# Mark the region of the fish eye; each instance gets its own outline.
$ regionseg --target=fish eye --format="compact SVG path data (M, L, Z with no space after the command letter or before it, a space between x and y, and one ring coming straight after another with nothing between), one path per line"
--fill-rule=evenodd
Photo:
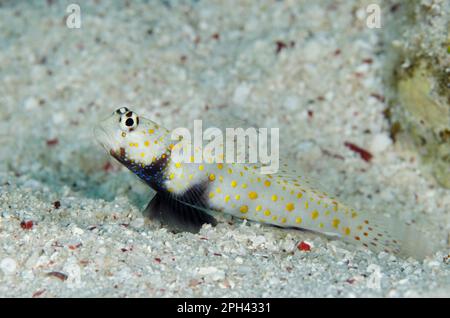
M132 131L138 126L139 122L139 118L134 112L130 111L120 115L119 121L121 130L126 132L130 132Z
M126 107L122 107L118 109L114 112L117 114L123 115L124 114L128 112L130 110Z

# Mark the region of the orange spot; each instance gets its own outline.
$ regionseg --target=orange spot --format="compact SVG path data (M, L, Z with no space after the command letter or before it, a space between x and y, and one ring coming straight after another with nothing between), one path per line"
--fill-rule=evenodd
M243 213L247 213L248 211L248 206L244 205L240 207L240 212Z
M258 194L256 192L252 191L248 193L248 195L251 200L256 200L254 199L258 198Z
M295 207L293 203L288 203L286 206L286 210L290 212L293 211Z
M340 225L340 220L338 219L333 219L332 224L332 225L334 228L338 228L339 223Z

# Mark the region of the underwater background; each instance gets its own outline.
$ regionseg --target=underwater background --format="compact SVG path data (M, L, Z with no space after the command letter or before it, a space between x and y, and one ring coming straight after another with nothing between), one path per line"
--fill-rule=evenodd
M450 65L449 2L436 0L406 1L299 1L79 1L75 7L71 1L0 1L0 297L96 297L450 297L449 242L450 216L450 114L449 73ZM281 156L288 158L338 196L355 207L400 218L417 224L438 247L436 253L422 262L382 253L376 254L310 233L281 229L224 217L217 227L205 226L199 234L184 233L174 234L144 218L141 212L153 193L134 176L111 160L94 139L93 130L101 119L124 105L168 128L190 125L194 119L206 119L219 112L225 118L238 118L256 127L280 127ZM300 242L308 242L311 251L299 249Z

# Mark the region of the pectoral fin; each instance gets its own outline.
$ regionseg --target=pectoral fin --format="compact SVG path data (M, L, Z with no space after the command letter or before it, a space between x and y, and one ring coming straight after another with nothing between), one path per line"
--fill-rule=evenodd
M216 219L201 209L180 201L165 193L158 192L149 203L143 213L150 218L159 221L162 225L166 226L171 230L175 232L186 232L197 233L201 228L203 224L212 224L214 227L217 223Z

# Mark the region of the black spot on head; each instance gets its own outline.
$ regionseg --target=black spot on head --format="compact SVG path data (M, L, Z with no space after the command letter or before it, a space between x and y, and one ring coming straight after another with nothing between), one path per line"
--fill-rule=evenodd
M129 127L133 126L134 124L134 120L132 118L128 118L125 122L125 125Z
M126 113L126 117L131 117L133 113L133 112L130 111Z

